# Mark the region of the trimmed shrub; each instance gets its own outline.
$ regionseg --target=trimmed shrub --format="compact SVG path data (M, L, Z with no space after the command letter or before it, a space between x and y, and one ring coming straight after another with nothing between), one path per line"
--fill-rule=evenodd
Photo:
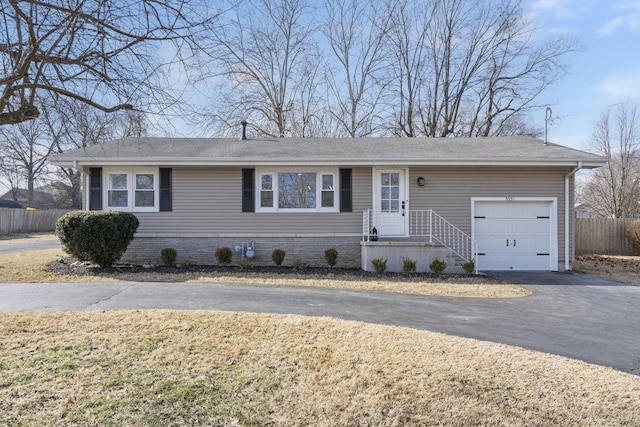
M238 265L241 270L251 270L255 267L253 262L247 259L241 259Z
M475 272L475 262L473 259L462 263L461 266L466 273L469 274L474 274Z
M308 270L310 266L309 263L303 260L297 259L299 260L295 260L293 264L293 268L298 271L304 271Z
M327 248L324 253L325 259L328 265L332 268L336 265L338 256L338 251L334 248Z
M73 211L64 215L56 221L55 233L63 245L63 249L68 253L81 261L89 261L103 267L110 267L122 257L132 240L140 222L133 214L126 212L98 211Z
M372 259L372 265L376 273L380 274L384 274L387 268L387 259L379 258L375 258L377 259Z
M227 265L231 263L233 258L233 252L231 248L227 247L218 247L215 253L215 257L217 261L220 265Z
M286 253L284 250L280 249L274 249L272 253L272 259L276 266L280 267L284 261Z
M170 267L174 267L176 264L177 257L177 253L176 249L169 247L162 249L161 253L161 257L163 262L165 266Z
M437 258L432 261L432 262L429 267L431 271L438 275L442 273L445 270L446 266L446 262Z
M195 268L197 264L194 261L190 260L184 260L180 263L180 267L186 269L191 269Z
M403 265L403 272L406 274L415 273L417 268L417 262L408 258L404 258L402 259Z

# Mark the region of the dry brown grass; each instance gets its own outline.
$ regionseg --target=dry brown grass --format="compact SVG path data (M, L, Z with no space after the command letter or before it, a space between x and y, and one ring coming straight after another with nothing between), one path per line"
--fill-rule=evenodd
M631 375L569 359L506 346L405 328L373 325L322 318L210 312L140 311L132 312L96 312L0 314L0 425L277 425L281 426L428 425L550 425L565 426L640 425L640 378Z
M640 256L602 255L582 255L577 257L572 265L573 269L581 272L606 279L615 280L635 285L640 285Z
M60 249L48 249L42 250L0 255L0 282L23 282L27 283L46 282L77 282L79 278L74 276L63 276L53 273L45 271L47 264L63 256L64 252ZM95 281L95 279L88 281Z

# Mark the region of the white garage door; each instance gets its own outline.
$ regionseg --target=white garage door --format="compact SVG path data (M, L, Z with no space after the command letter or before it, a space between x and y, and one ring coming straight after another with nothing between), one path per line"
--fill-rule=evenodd
M557 264L557 256L553 256L556 251L552 249L552 229L555 229L555 217L552 213L552 203L547 201L476 201L474 205L474 232L478 250L478 267L482 270L552 270L552 261Z

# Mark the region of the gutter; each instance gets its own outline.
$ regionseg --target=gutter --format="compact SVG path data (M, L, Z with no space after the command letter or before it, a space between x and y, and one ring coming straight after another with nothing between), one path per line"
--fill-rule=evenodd
M382 160L349 158L312 160L296 159L285 160L256 158L223 158L206 160L198 159L138 158L110 159L106 158L94 159L78 159L60 160L52 159L50 163L63 167L85 167L98 166L102 167L117 166L240 166L248 166L246 165L271 167L286 166L314 167L323 166L331 167L344 166L387 167L391 166L398 167L457 167L476 166L499 167L567 167L576 165L576 160L570 161L566 160L532 159L528 161L510 159L499 161L493 159L479 160L464 160L442 159L423 161L403 159L388 159ZM602 166L604 162L587 160L580 160L580 168L594 168Z
M565 240L564 244L565 254L564 258L565 262L565 271L571 271L571 265L569 260L570 232L569 234L570 218L569 216L571 211L569 204L570 200L569 199L569 182L571 177L575 175L575 173L583 168L583 163L579 160L577 165L570 173L565 176L565 195L564 199L565 203L565 225L564 229L565 233ZM574 185L574 194L575 192L575 183Z

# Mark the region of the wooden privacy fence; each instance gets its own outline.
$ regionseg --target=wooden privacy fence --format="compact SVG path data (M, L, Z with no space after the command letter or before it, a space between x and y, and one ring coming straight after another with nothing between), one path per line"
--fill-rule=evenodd
M576 223L575 242L576 254L596 254L619 255L633 255L637 253L634 248L627 234L627 227L632 221L639 220L632 218L619 218L615 219L599 218L577 218Z
M35 210L0 208L0 235L4 235L18 233L41 232L54 232L56 221L63 215L70 211L61 209L47 210Z

